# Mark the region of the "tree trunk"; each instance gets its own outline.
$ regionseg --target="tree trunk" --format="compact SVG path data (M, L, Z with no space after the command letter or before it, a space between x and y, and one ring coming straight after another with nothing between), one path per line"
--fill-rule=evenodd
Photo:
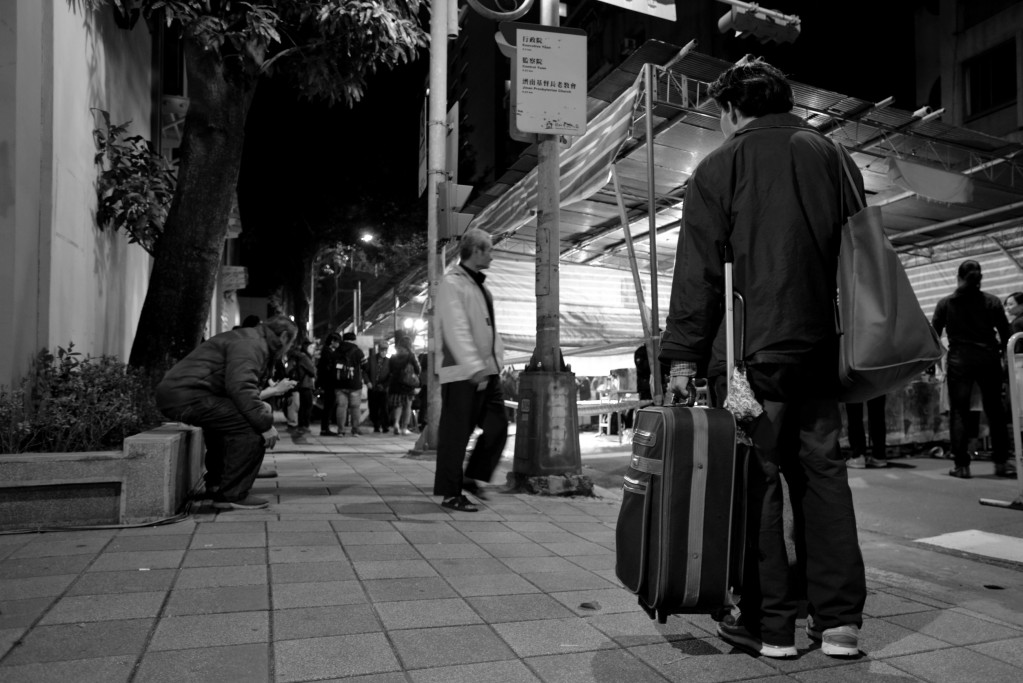
M177 189L156 252L150 282L130 356L130 365L147 369L155 383L169 367L189 353L199 343L209 315L210 304L219 272L223 247L242 157L246 118L257 81L237 70L229 71L215 54L203 52L189 42L185 46L185 60L188 77L190 102L183 134Z
M306 331L312 329L308 324L311 319L313 263L313 254L304 252L297 255L294 261L287 271L284 288L287 293L295 323L299 329L299 336L303 338L311 337L312 333Z

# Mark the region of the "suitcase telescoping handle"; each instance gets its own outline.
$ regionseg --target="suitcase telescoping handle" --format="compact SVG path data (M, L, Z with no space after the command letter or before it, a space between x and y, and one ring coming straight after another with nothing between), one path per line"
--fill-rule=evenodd
M725 242L724 249L725 306L726 340L726 375L727 381L731 380L735 366L734 331L734 300L733 269L734 256L732 248L729 242Z

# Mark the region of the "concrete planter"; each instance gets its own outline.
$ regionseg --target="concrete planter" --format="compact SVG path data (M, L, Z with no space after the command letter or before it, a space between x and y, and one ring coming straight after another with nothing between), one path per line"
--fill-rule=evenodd
M122 450L73 453L32 453L0 455L0 529L10 529L107 524L134 524L150 522L176 514L202 473L203 445L201 429L178 423L167 423L157 428L125 439Z

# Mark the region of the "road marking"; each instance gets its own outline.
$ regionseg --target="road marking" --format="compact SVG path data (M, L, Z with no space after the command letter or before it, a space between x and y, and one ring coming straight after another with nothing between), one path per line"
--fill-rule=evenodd
M971 529L939 535L934 537L917 539L918 542L960 551L1009 561L1023 563L1023 539Z

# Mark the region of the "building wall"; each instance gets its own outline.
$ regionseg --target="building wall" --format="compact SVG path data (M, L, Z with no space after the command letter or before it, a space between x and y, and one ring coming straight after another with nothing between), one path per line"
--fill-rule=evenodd
M941 40L936 46L941 52L942 103L946 113L943 119L946 123L968 127L991 134L1023 141L1023 65L1018 64L1023 57L1023 2L1017 2L998 13L975 25L964 28L960 26L958 7L960 0L941 0ZM963 62L1007 40L1016 40L1016 107L994 112L987 116L971 119L967 119L965 102L966 95Z
M0 236L3 244L14 245L0 257L0 277L7 278L0 293L0 384L13 384L27 371L29 358L41 348L74 343L79 351L127 358L147 286L150 263L148 255L121 235L97 229L94 218L96 203L93 129L98 125L90 108L109 110L114 124L132 120L130 133L150 137L150 39L143 21L130 32L116 28L108 8L95 16L76 3L0 0L0 54L5 57L0 75ZM4 177L15 178L13 194L5 188ZM15 29L13 39L7 40L12 18Z

